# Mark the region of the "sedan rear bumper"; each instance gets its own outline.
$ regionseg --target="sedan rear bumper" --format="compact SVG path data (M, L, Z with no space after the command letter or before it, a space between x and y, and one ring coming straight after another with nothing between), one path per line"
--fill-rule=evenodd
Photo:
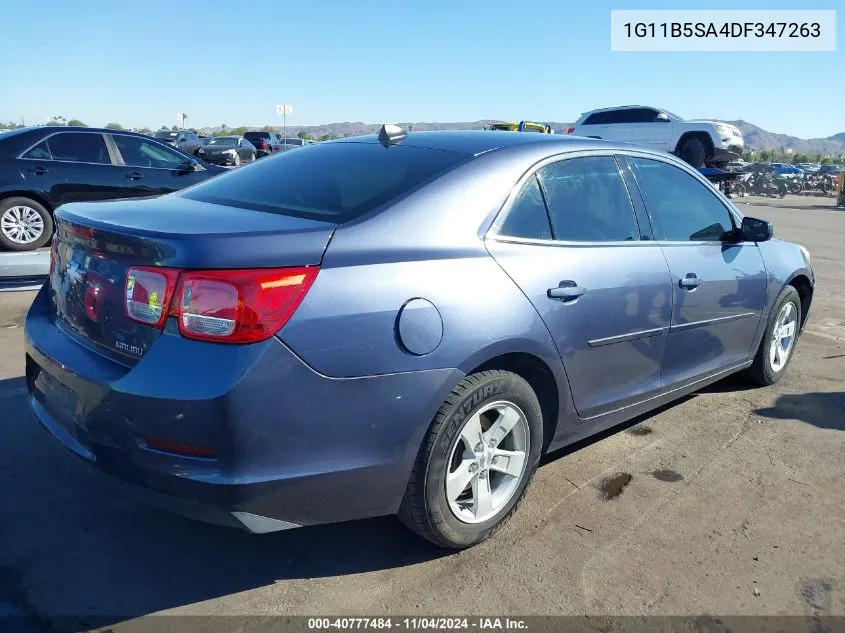
M208 522L244 527L255 532L392 514L398 510L422 439L438 407L462 374L456 369L444 369L345 379L328 378L312 370L276 338L248 346L217 345L188 340L167 330L133 368L123 368L69 338L53 323L43 289L26 318L27 383L32 411L50 435L80 457L89 467L125 482L151 504ZM205 447L212 454L200 457L150 448L150 437L181 446Z

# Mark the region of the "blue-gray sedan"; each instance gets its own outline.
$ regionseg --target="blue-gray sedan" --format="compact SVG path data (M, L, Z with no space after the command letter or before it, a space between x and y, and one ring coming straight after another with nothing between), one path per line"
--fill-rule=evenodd
M815 285L808 252L797 245L773 239L771 224L745 216L688 165L667 154L597 140L502 132L413 132L384 127L382 134L314 145L276 156L158 199L69 204L59 209L49 277L26 318L26 372L32 410L46 430L83 460L156 504L193 517L259 532L390 514L433 543L452 548L468 547L492 535L513 512L536 471L541 454L597 433L740 370L763 386L783 376L808 315Z

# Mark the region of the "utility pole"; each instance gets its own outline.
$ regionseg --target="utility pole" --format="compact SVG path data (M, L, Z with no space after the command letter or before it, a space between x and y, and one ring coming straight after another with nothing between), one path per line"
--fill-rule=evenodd
M287 151L286 142L287 135L286 132L286 116L293 113L292 105L281 104L276 106L277 113L281 115L283 120L283 143L284 147L283 151Z

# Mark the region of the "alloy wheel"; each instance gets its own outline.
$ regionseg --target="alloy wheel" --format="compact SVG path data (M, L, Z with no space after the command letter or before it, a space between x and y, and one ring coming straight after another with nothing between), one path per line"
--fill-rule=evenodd
M788 302L781 309L777 317L773 331L770 345L769 356L770 365L773 371L778 372L783 369L787 362L794 346L797 324L797 308L794 303Z
M527 418L519 407L509 401L498 401L486 405L467 418L451 449L445 481L445 492L449 507L456 518L465 523L480 523L491 518L507 505L517 490L526 470L530 445L530 432Z
M44 229L44 221L38 211L31 207L23 205L19 205L8 208L0 218L0 231L11 241L18 244L30 244L37 241L42 236Z

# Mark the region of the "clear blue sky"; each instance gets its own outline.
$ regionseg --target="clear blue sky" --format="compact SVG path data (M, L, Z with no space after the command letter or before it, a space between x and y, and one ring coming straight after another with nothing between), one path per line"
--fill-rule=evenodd
M573 121L586 109L639 102L661 106L687 117L743 118L768 130L805 137L826 136L845 131L845 58L842 34L843 10L838 17L838 53L623 53L610 51L610 8L837 9L842 0L799 2L792 0L708 0L693 6L683 2L606 0L506 2L463 0L256 0L187 2L152 0L134 2L50 0L46 3L17 1L3 4L3 26L16 44L4 46L0 64L0 121L25 119L30 124L58 114L98 126L114 120L126 126L172 126L177 112L187 112L190 126L276 124L275 104L293 104L291 124L308 125L344 121L471 121L484 118ZM261 44L253 37L262 26L272 35Z

